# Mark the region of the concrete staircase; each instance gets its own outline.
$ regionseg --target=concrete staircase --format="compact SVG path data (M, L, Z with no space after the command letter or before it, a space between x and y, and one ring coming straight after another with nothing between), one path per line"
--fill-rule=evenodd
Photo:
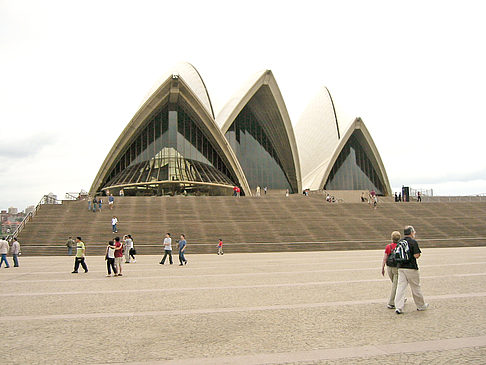
M323 195L316 194L308 197L299 194L290 196L270 195L259 197L116 197L114 210L110 210L105 196L102 212L89 212L87 201L65 201L59 205L42 205L38 213L22 232L19 237L24 255L65 255L67 251L65 244L68 236L81 236L87 247L87 255L103 254L107 241L115 237L111 230L111 216L117 215L119 235L132 234L138 254L157 254L162 252L162 242L165 232L171 232L173 240L179 238L179 233L185 233L188 243L188 253L215 253L218 239L223 238L225 253L236 252L379 249L387 243L393 230L401 230L409 223L417 229L417 238L423 247L486 246L486 202L428 203L395 203L390 199L386 199L375 209L364 203L329 204L324 201Z

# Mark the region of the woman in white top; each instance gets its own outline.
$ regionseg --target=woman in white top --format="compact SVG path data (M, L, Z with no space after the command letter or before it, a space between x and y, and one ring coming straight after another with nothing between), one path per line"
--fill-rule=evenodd
M107 248L106 247L105 259L107 263L107 268L108 274L105 276L110 277L111 275L111 269L113 269L114 276L118 275L117 274L117 270L115 266L115 255L114 257L115 251L115 246L113 241L109 241Z

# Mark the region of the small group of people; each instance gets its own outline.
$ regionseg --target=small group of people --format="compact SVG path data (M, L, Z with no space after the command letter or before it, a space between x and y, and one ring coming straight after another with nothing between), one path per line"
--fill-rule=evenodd
M163 243L164 249L164 255L162 259L158 264L164 265L167 257L171 266L173 264L172 255L172 239L170 233L166 233ZM176 241L178 245L179 261L179 266L187 265L188 261L185 257L185 254L187 246L187 242L184 234L180 234L180 239Z
M136 262L135 256L136 252L134 245L132 236L130 234L123 236L123 241L122 242L118 236L108 242L105 252L105 260L107 264L107 276L111 276L113 270L114 276L122 276L122 265L123 261L126 263ZM67 243L68 249L68 254L72 254L72 248L76 247L76 253L73 274L78 273L79 267L81 265L85 273L88 273L88 267L85 260L86 252L86 247L80 236L77 236L74 242L76 246L71 246L73 241L70 236Z
M376 190L372 190L367 192L362 192L361 195L360 200L361 198L361 202L366 202L372 207L376 209L378 204L378 196L375 191Z
M413 298L418 311L425 311L429 306L425 301L421 290L419 270L417 260L421 255L421 251L416 240L416 232L413 226L406 226L404 230L404 245L408 247L409 257L407 261L395 262L395 251L398 245L402 245L400 232L394 231L391 235L392 242L386 246L381 268L381 272L384 277L385 272L385 268L392 283L392 287L387 305L387 308L395 310L396 314L403 314L406 297L406 289L409 284L411 289Z
M261 195L261 190L262 190L260 186L259 185L256 187L256 191L255 196L260 197ZM268 188L266 185L263 189L264 195L268 194L267 193Z
M97 210L98 209L101 213L102 209L102 206L103 202L101 198L100 197L98 201L95 196L92 200L89 196L88 198L88 211L96 212Z
M123 262L127 264L132 262L136 262L135 256L136 252L133 241L132 236L130 234L123 236L123 243L118 236L108 242L105 253L105 258L107 266L107 277L111 277L113 270L113 276L123 276L122 271L122 266Z
M12 256L14 264L14 267L19 267L19 263L18 256L21 255L20 247L20 243L18 241L16 237L14 237L10 247L9 243L5 237L0 237L0 253L1 257L0 264L0 268L4 263L6 268L11 268L8 262L7 255L10 253Z
M87 197L88 203L88 211L96 212L97 210L102 211L103 201L101 197L100 196L97 200L96 196L91 199L91 195ZM108 203L110 210L113 209L114 205L114 198L112 194L109 194L108 199Z

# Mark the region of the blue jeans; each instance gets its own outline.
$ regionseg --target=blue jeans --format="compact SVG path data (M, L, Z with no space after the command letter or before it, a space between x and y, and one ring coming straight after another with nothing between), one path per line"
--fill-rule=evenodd
M116 233L117 231L117 225L115 224L116 225L112 225L112 229L113 233Z
M11 266L8 263L7 258L7 254L1 254L0 266L1 268L2 263L5 262L5 265L7 268Z
M14 254L12 255L14 263L14 267L18 267L19 266L18 261L18 254Z
M179 260L180 264L181 264L187 261L185 258L184 253L184 251L180 251L179 254Z
M68 247L68 254L70 257L73 253L73 248L72 247Z

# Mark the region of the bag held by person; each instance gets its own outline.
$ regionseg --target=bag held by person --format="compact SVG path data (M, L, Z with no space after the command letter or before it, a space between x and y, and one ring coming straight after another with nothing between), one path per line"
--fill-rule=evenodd
M390 267L397 267L397 263L395 257L395 249L393 249L388 256L386 261L386 265Z

